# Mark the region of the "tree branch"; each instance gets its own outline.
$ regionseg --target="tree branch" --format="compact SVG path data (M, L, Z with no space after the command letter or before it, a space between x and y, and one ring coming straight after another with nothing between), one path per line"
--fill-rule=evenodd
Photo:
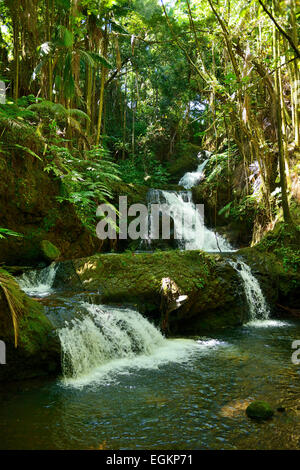
M266 7L262 1L263 0L259 0L259 2L262 7L264 11L270 18L280 32L288 41L294 51L295 51L297 58L300 58L300 52L298 48L295 44L293 40L283 29L278 23L271 13Z

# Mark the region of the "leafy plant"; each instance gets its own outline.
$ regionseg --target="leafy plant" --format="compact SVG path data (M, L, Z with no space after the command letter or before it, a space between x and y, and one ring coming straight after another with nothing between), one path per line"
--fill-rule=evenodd
M53 131L56 131L56 126L62 130L67 127L69 127L73 130L78 132L79 134L83 134L83 124L86 120L90 120L87 114L79 109L69 109L61 104L45 100L41 101L30 105L27 109L35 114L42 123L47 123L50 130L51 126Z
M13 325L15 342L15 347L17 347L18 342L19 320L23 314L24 308L22 294L18 285L14 278L11 275L1 268L0 269L0 286L3 292L7 302L10 312Z
M19 233L12 231L12 230L0 227L0 239L3 239L7 237L7 236L22 237L23 237L23 235Z
M299 272L300 268L300 250L298 249L294 249L288 246L282 246L278 248L275 248L274 252L282 258L282 262L285 270L287 271L291 270L295 272Z
M118 165L111 161L109 154L105 149L96 147L90 150L79 153L72 152L68 149L63 147L51 146L47 156L49 162L43 170L54 173L60 180L62 184L62 194L56 198L61 202L67 201L74 205L81 220L86 227L93 232L95 231L96 213L97 206L101 203L106 203L112 205L110 201L113 196L110 186L110 182L115 181L120 181Z
M130 159L122 161L120 164L120 172L122 176L123 181L127 183L139 184L154 187L160 187L163 185L168 183L169 177L168 172L162 164L150 153L147 157L149 158L144 158L139 155L133 160Z
M227 218L231 217L232 219L241 221L246 218L250 218L253 219L255 213L258 208L258 204L255 196L251 195L250 196L246 196L237 202L231 201L227 204L221 209L219 210L218 214L223 215Z

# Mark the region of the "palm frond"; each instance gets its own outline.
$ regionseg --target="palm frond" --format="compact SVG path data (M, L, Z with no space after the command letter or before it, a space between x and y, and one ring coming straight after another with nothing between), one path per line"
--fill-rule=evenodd
M23 295L17 283L13 277L3 269L0 269L0 286L3 292L7 302L10 312L13 325L15 345L16 348L18 344L19 321L22 316L24 312L24 308Z
M94 62L98 63L110 69L112 66L110 62L102 55L99 53L94 52L90 52L90 54Z
M90 120L89 116L83 111L78 109L69 109L68 111L67 109L67 114L70 116L81 119Z

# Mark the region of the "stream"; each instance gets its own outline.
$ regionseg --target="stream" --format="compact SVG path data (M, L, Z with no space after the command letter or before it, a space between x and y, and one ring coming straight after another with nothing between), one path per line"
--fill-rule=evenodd
M108 324L117 335L113 344L105 346L105 331L88 317L69 328L62 329L60 334L66 359L71 355L73 363L67 362L64 371L66 375L56 380L34 380L6 386L6 391L0 393L1 416L0 423L0 449L214 449L300 449L299 367L291 363L292 341L300 337L300 323L274 320L260 320L213 336L179 339L164 339L158 330L136 312L84 303L78 308L78 299L66 298L65 304L52 309L76 309L91 310L96 316L111 317ZM283 405L285 412L277 412L271 421L259 423L249 420L245 414L245 407L256 398L267 401L276 408ZM121 334L123 316L127 317L127 334Z
M63 375L56 380L42 379L7 385L5 392L0 390L0 449L7 449L199 449L300 449L300 437L299 366L292 364L292 342L300 337L300 321L282 321L270 318L270 312L259 283L243 260L228 257L228 262L239 274L248 304L249 321L241 327L222 331L209 337L201 336L185 338L166 339L159 330L138 312L128 308L108 306L100 303L98 293L71 292L53 288L57 265L23 275L19 282L22 289L30 295L41 298L46 308L47 315L57 327L62 349ZM201 178L206 162L201 162L197 174L184 175L187 192L153 192L151 198L193 205L188 192L192 183ZM285 411L276 411L272 421L256 422L246 418L245 409L252 400L265 400L276 409L280 407ZM229 252L234 250L221 236L216 244L216 234L205 227L204 240L206 251L216 251L220 247ZM182 249L201 248L195 243L188 239Z

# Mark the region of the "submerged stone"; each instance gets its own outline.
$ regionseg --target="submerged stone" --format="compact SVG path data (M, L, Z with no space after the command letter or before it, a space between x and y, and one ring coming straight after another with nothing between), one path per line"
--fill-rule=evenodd
M281 413L285 412L286 410L286 408L281 406L277 408L277 411Z
M262 420L266 420L271 418L274 414L274 412L272 408L267 402L261 401L257 401L253 402L247 407L246 412L247 416L253 419Z

